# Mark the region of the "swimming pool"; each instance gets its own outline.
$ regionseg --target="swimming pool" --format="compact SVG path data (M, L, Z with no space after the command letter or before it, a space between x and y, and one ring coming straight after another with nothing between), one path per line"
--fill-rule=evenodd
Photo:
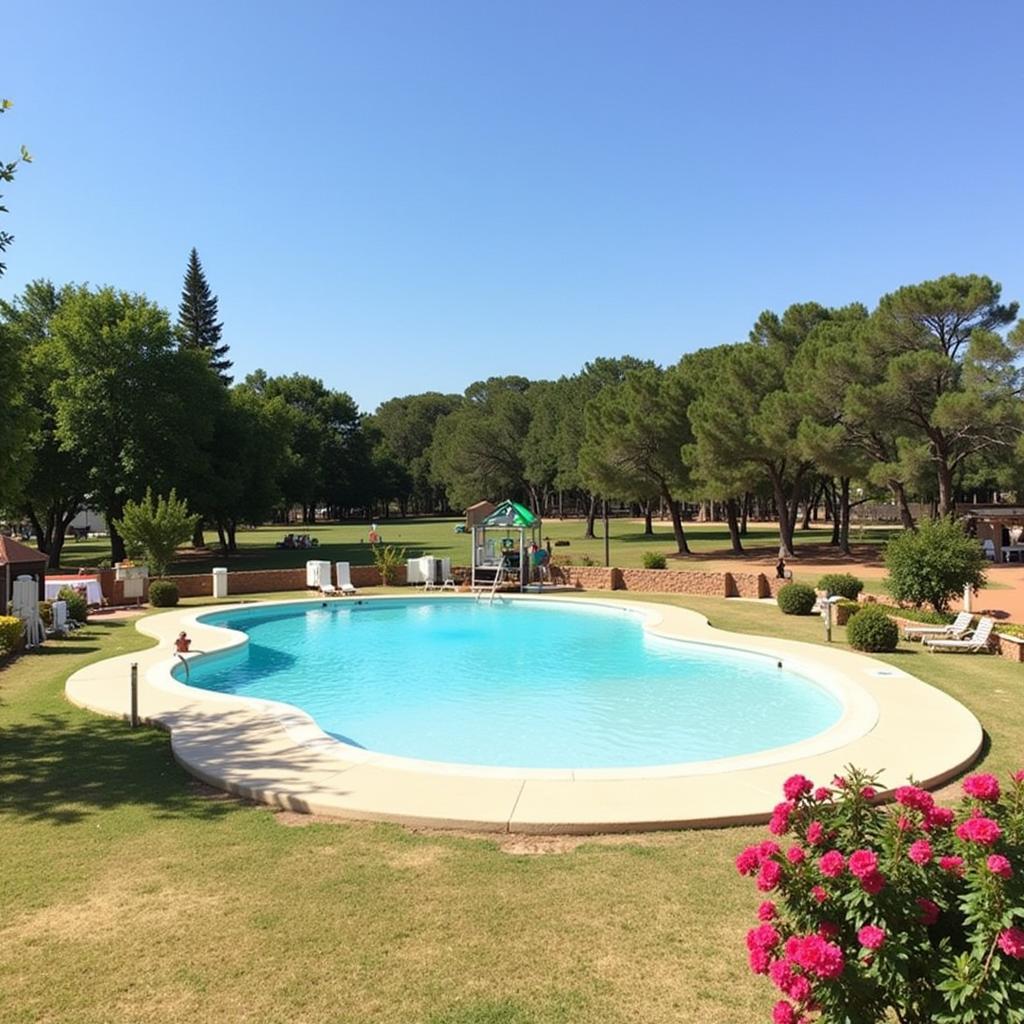
M325 733L354 746L398 757L459 764L532 769L608 769L706 762L784 747L822 733L842 718L843 704L828 688L782 666L775 657L731 648L658 637L644 629L643 616L631 610L548 600L483 602L440 599L317 602L225 611L200 616L201 623L242 631L250 642L227 653L191 661L187 680L193 687L292 704L309 714ZM185 682L185 668L178 667L175 678Z

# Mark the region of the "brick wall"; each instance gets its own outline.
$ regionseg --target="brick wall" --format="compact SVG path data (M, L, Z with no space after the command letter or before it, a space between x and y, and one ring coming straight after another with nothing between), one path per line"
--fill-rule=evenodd
M551 569L552 581L557 584L573 586L578 589L593 590L613 590L622 589L621 578L621 570L614 568L587 566L576 566L554 565Z
M621 569L622 589L634 592L659 593L673 593L721 597L728 596L726 585L726 574L722 573L667 569Z
M762 573L723 573L673 569L655 570L616 567L552 566L553 582L590 590L624 590L642 593L672 593L702 596L759 598L773 596L770 580Z

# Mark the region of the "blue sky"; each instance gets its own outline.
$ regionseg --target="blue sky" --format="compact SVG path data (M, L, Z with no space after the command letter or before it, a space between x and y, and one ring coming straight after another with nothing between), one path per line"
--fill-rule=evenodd
M462 3L40 3L15 0L4 5L0 93L17 104L0 122L0 156L8 159L24 141L36 158L5 191L5 228L15 234L0 295L9 298L34 277L117 285L176 309L188 250L197 246L220 309L237 371L309 372L350 393L367 412L387 397L427 390L460 391L477 378L513 372L536 378L570 373L593 356L630 353L668 363L692 348L743 338L760 311L802 301L873 303L892 288L950 272L985 272L1003 283L1005 298L1024 298L1023 66L1016 54L1024 18L1021 4L861 3Z

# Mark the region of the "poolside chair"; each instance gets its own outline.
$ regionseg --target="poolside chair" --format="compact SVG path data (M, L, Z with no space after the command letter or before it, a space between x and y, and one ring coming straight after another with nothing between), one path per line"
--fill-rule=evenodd
M321 583L319 589L322 596L338 596L339 592L337 587L330 583Z
M923 640L927 637L954 639L960 639L970 628L973 616L971 612L961 611L957 616L953 623L943 626L908 625L903 628L903 637L908 640Z
M355 594L357 592L351 581L350 574L350 566L348 562L340 561L336 563L337 589L344 595Z
M989 617L982 617L977 627L970 636L962 639L950 639L924 638L923 643L929 651L941 651L971 653L976 653L987 650L994 625L994 620Z

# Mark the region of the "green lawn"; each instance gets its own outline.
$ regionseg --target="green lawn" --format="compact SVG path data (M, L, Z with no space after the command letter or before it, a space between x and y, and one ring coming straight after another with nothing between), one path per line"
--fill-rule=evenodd
M372 551L367 542L368 524L354 523L300 527L267 526L238 533L239 554L226 560L218 554L208 557L182 557L170 567L173 573L206 572L215 565L227 565L231 568L267 569L300 566L312 557L348 561L353 564L372 564ZM405 519L379 522L379 531L385 543L405 547L410 557L426 553L452 558L454 564L470 564L470 536L453 532L460 519ZM644 536L642 524L632 520L612 519L610 529L611 564L621 567L639 567L645 551L675 552L675 546L670 522L655 522L653 537ZM600 520L596 525L597 539L584 540L584 523L579 520L544 520L543 535L554 541L566 540L570 544L554 548L555 555L571 557L578 565L585 556L595 564L604 565L604 540ZM688 523L686 529L691 549L700 554L729 551L729 533L723 525ZM62 562L67 567L90 566L110 557L109 544L104 538L78 542L69 541L64 548ZM752 524L745 546L772 551L777 548L777 529L771 524ZM290 530L309 534L320 542L315 551L278 549L274 546ZM831 537L830 530L814 529L805 532L797 530L796 542L803 547L825 545ZM880 528L860 531L856 543L879 543L890 531ZM207 534L207 541L215 540L215 534Z
M290 817L209 792L176 767L162 731L139 730L72 708L61 696L65 677L86 660L147 646L130 624L96 624L0 670L0 1021L76 1024L188 1021L198 1024L233 1022L492 1024L739 1022L768 1019L771 987L746 970L743 937L758 900L749 883L735 875L731 858L762 829L740 829L589 840L567 852L527 857L503 840L410 832L387 825L316 823L289 828ZM987 657L928 656L913 648L886 658L953 693L979 714L991 740L982 763L997 773L1020 766L1024 734L1019 713L1024 667ZM774 632L784 625L771 605L680 597L672 602L702 611L723 629ZM817 642L822 638L819 619L786 619L785 635Z

